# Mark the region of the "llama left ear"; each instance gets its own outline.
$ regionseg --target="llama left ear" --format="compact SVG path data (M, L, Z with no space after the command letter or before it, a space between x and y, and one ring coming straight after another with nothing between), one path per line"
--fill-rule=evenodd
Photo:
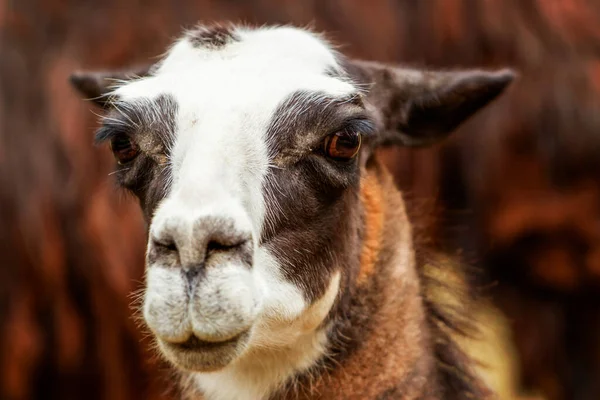
M439 71L427 71L382 65L377 63L358 61L348 61L344 67L354 81L367 87L368 91L366 96L367 104L375 114L381 135L377 141L378 145L397 144L407 146L428 146L446 137L462 123L501 94L515 77L515 73L507 69L493 72L478 70L470 70L443 72Z
M120 82L146 76L149 74L150 66L143 66L127 71L82 71L74 72L70 77L70 82L86 99L103 108L108 108L110 105L108 96L114 87Z

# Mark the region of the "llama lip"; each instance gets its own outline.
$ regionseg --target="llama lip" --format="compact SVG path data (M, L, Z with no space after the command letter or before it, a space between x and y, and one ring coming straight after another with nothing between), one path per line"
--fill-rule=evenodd
M246 349L249 336L249 331L245 331L240 334L232 338L220 342L210 341L205 341L193 336L184 342L176 343L164 341L159 339L158 343L160 347L167 359L177 366L186 370L198 372L207 372L216 371L223 368L231 362L237 357Z
M182 351L209 351L219 349L227 346L239 342L243 335L244 337L247 332L242 332L242 333L231 338L223 341L208 341L200 339L197 336L193 335L187 340L185 342L177 343L168 343L169 346L176 348Z

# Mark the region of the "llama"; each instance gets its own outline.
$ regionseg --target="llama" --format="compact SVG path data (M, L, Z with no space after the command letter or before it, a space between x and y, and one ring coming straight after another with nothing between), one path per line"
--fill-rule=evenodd
M162 356L178 370L184 399L471 399L490 395L448 333L452 325L424 296L425 282L402 197L374 150L387 145L426 146L442 139L474 113L498 96L513 79L512 71L425 71L348 59L337 53L325 39L307 30L290 27L259 28L210 26L187 31L158 63L135 74L76 72L71 80L83 94L108 111L95 140L109 143L117 162L116 181L138 198L148 225L147 268L142 314Z

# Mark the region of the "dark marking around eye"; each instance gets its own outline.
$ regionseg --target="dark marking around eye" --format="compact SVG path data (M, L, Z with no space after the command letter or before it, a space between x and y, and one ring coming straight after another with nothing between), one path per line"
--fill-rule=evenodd
M99 144L121 135L142 136L147 135L151 135L168 147L175 136L175 116L177 112L178 106L173 96L162 94L152 99L137 99L129 102L117 101L113 101L113 108L107 116L102 119L102 125L97 131L95 137L95 142Z
M118 185L128 190L137 196L140 201L145 217L149 221L158 202L163 199L167 192L172 171L167 161L176 135L176 118L178 111L178 104L172 95L162 94L152 98L141 98L129 101L121 101L117 99L113 103L113 108L102 121L103 125L96 133L95 139L96 143L110 142L112 150L119 164L114 175Z
M269 157L274 160L279 158L288 159L293 162L309 152L317 147L326 136L345 129L353 129L366 136L373 132L375 126L365 111L360 93L352 93L347 96L339 98L332 97L322 92L298 91L289 96L277 107L267 129Z

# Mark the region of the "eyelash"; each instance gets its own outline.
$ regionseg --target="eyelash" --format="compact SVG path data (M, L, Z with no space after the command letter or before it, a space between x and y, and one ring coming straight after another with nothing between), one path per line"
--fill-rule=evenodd
M374 133L375 129L374 123L370 119L364 118L353 118L343 123L340 128L330 133L331 134L339 131L346 130L350 130L359 131L364 136L368 136Z
M352 118L340 124L338 128L328 131L328 133L322 136L316 144L311 147L315 150L318 150L323 142L326 138L339 132L347 131L351 131L360 132L363 138L367 138L373 134L375 130L375 126L373 122L369 119L365 118Z

